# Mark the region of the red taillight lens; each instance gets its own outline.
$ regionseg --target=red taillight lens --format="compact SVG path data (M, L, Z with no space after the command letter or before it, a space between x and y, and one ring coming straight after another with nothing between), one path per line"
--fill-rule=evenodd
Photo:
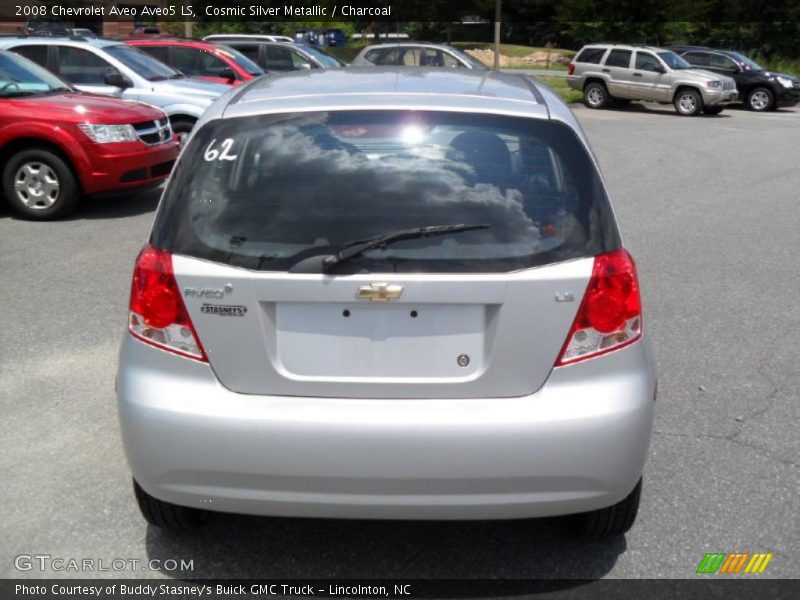
M568 66L568 70L567 71L568 75L573 75L575 70L575 65L574 63L570 63Z
M148 245L142 250L137 258L131 290L129 322L129 330L132 335L145 342L171 352L206 362L206 356L184 304L173 271L171 254Z
M561 366L592 357L623 347L639 339L642 331L640 295L635 265L627 251L622 249L608 253L595 256L592 275L571 329L555 366Z

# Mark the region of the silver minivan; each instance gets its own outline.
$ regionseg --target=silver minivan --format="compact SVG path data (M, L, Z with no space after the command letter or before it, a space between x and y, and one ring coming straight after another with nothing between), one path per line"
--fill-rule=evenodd
M635 518L651 432L656 386L652 349L643 319L636 268L622 241L597 165L574 115L550 89L522 76L466 70L378 68L309 71L253 81L211 106L193 132L165 190L148 241L136 261L116 384L122 436L141 512L152 525L188 529L212 511L278 516L399 519L508 519L573 514L583 533L598 537L625 533Z
M20 36L0 39L0 48L13 51L26 57L57 74L81 91L140 101L159 107L167 113L173 129L183 141L197 120L216 98L230 90L230 86L187 77L138 49L123 43L110 40Z

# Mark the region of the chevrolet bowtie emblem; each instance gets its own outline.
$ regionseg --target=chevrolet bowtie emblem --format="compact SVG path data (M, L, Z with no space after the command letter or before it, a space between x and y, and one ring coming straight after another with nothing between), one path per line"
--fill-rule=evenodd
M400 297L403 291L403 286L385 283L374 283L368 286L361 286L355 296L359 299L367 299L373 302L386 302Z

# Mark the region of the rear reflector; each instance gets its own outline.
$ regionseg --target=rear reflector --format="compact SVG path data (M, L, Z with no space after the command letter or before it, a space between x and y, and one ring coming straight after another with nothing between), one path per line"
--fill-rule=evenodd
M173 271L171 254L148 245L144 247L137 258L131 290L129 322L129 332L142 341L165 350L187 357L206 362L206 356L182 299Z
M595 256L592 275L570 331L555 366L562 366L609 352L632 343L642 336L641 307L638 281L634 262L626 250L622 249Z

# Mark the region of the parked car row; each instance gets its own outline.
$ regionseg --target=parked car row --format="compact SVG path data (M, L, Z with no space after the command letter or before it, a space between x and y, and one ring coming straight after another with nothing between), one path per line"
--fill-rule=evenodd
M181 137L187 136L196 121L213 101L229 89L226 85L189 77L132 46L118 41L102 39L78 39L66 37L21 37L0 38L0 49L10 50L27 58L51 71L80 91L145 102L158 107L165 111L170 120L173 131Z
M232 87L264 74L265 68L272 72L343 67L342 63L318 48L252 37L233 37L230 45L158 35L112 40L70 35L52 27L49 20L35 23L47 35L11 36L0 38L0 155L3 159L2 188L7 202L18 215L37 220L61 218L75 208L81 196L117 193L161 183L168 175L181 147L198 119L213 102ZM240 45L254 60L234 48Z
M29 218L46 219L64 216L75 206L80 196L123 191L161 182L198 119L215 100L230 89L266 73L339 68L346 65L322 49L267 35L217 34L200 41L159 34L111 40L60 34L48 20L34 23L45 35L0 37L0 51L10 50L35 64L3 52L3 68L0 72L0 150L6 157L2 186L14 211ZM728 104L740 98L756 112L800 102L800 80L792 76L766 71L741 53L691 46L664 48L595 43L582 48L568 68L568 85L582 91L587 107L601 109L615 102L646 100L673 104L680 115L717 114ZM354 58L352 66L416 67L421 66L485 71L487 67L469 55L447 45L405 41L368 45Z
M611 44L594 44L583 47L569 65L567 78L570 87L583 92L584 103L590 108L605 108L616 102L628 102L632 100L645 100L674 105L679 115L718 114L730 103L741 99L752 110L763 111L782 106L793 106L800 101L800 80L789 75L768 72L740 53L703 47L675 46L668 48Z

